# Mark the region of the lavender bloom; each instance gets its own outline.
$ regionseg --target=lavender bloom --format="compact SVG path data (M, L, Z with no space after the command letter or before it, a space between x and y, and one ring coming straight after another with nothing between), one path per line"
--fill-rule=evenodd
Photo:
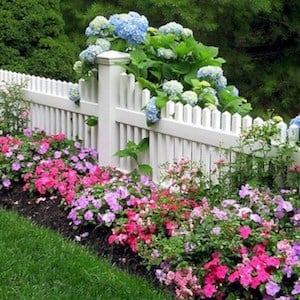
M158 269L156 269L155 274L156 277L161 283L165 277L166 279L166 274L162 271L164 270Z
M111 212L108 212L103 215L98 217L98 220L100 220L105 223L112 223L115 219L116 218L115 214Z
M93 219L93 214L89 209L86 213L85 211L84 218L86 221L89 221Z
M228 217L226 212L219 209L220 208L214 207L212 211L213 214L220 220L228 220Z
M16 171L20 170L21 166L20 162L19 161L15 161L17 162L12 163L11 169L14 171Z
M145 112L147 123L153 124L159 121L159 109L157 108L155 103L156 97L152 97L146 107L146 112Z
M7 188L11 185L11 183L10 179L6 178L2 179L2 185Z
M110 192L106 192L104 196L104 198L109 206L112 212L117 212L122 210L122 206L119 203L117 199L118 195L116 193Z
M27 128L23 130L23 134L27 137L28 137L28 138L32 136L32 133L31 129Z
M251 195L251 188L247 183L244 187L244 184L239 191L239 195L241 199L242 197L242 199L246 197L247 196Z
M57 159L61 157L62 153L61 151L55 151L54 154L54 158Z
M299 280L295 282L294 288L291 293L293 295L300 294L300 280Z
M221 228L219 227L215 227L211 230L211 234L219 235L221 231Z
M23 161L24 160L24 156L22 154L18 154L17 157L18 160Z
M273 296L279 292L280 290L280 286L276 283L272 281L269 281L266 285L266 293L271 296Z

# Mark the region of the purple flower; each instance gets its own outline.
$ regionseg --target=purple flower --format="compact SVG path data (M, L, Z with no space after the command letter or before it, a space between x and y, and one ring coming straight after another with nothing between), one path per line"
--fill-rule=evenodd
M249 185L247 183L244 187L244 184L239 191L239 194L240 198L245 198L247 196L251 195L251 189Z
M273 296L279 292L280 290L280 286L276 283L272 281L270 281L266 284L265 288L266 286L266 293L271 296Z
M118 198L123 199L127 198L129 195L129 193L126 187L124 187L120 186L119 188L118 186L116 193L118 194Z
M31 129L27 128L23 130L23 134L27 137L28 137L28 138L32 136L32 133Z
M54 154L54 158L57 159L61 158L62 152L60 151L55 151Z
M89 209L86 213L85 211L84 218L86 221L89 221L93 219L93 214Z
M194 243L188 242L186 243L185 244L185 252L188 253L192 252L196 247L196 245Z
M95 200L92 200L93 205L96 209L100 209L102 205L101 200L99 200L93 199Z
M230 199L225 199L227 200L223 200L221 204L224 208L228 206L234 206L232 205L236 204L236 200Z
M12 163L11 169L14 171L16 171L20 170L21 166L20 162L19 161L15 161L17 162Z
M111 212L108 212L106 213L99 218L97 218L106 223L112 223L116 218L115 214Z
M6 178L5 177L2 181L3 186L7 188L8 187L12 184L11 183L10 179Z
M261 224L262 222L262 218L257 214L251 214L250 217L251 220L257 223Z
M221 231L221 228L219 227L215 227L211 230L211 234L219 235Z
M299 280L295 282L294 288L291 293L293 295L300 294L300 280Z
M22 154L18 154L17 157L18 160L23 161L24 160L24 156Z
M162 281L165 277L166 279L166 274L160 269L156 269L155 274L156 278L160 281Z
M112 212L122 211L122 207L119 203L117 199L118 195L115 194L117 193L107 192L106 193L104 197L104 198L109 206Z
M79 158L76 156L74 154L71 158L71 161L75 162L75 163L79 161Z
M216 207L214 207L212 211L213 214L220 220L228 220L227 213L224 211L223 211Z
M81 147L81 143L77 141L75 142L74 143L74 147L78 149L82 148Z

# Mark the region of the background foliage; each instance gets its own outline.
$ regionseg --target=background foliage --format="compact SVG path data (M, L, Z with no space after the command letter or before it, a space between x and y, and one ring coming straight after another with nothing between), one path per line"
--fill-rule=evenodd
M0 68L22 71L58 78L73 80L74 74L70 71L80 49L85 48L85 42L84 31L89 22L97 15L108 16L115 13L127 12L133 10L145 15L152 26L159 26L171 21L175 21L193 30L196 39L207 45L218 46L221 57L225 58L227 62L224 66L225 74L229 81L238 87L241 92L252 104L256 113L263 115L267 114L267 108L287 117L293 117L299 113L300 75L300 2L296 0L252 0L214 0L210 1L196 0L184 0L180 1L166 0L109 0L96 1L88 0L77 0L71 1L61 0L59 5L59 0L35 0L14 1L2 0L0 4L0 27L2 34L0 41L0 48L2 55L0 59Z

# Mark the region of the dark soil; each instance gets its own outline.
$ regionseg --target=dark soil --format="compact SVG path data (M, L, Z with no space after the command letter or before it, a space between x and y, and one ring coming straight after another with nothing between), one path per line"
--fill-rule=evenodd
M154 278L141 263L141 259L127 248L121 246L108 244L107 239L110 233L110 229L106 227L101 227L95 228L94 226L86 227L82 227L75 231L67 218L68 211L62 203L60 198L54 197L41 197L40 195L32 196L22 190L22 186L18 185L9 190L0 190L0 205L9 210L13 210L37 224L60 233L67 239L83 245L98 255L110 261L112 265L115 265L122 269L146 278L148 280L153 282Z

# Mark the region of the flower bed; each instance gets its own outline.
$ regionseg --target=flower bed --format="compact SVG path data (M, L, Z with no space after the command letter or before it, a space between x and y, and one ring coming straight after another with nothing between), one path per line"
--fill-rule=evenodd
M84 226L106 226L110 231L107 243L123 245L138 255L161 283L173 289L177 299L197 298L202 299L249 299L253 297L260 299L300 299L300 254L299 231L300 223L299 194L293 189L279 191L275 193L269 189L251 186L246 183L237 190L228 186L222 190L219 184L213 185L202 173L200 167L184 159L164 166L165 174L164 185L155 184L147 177L136 173L125 174L113 168L104 168L96 165L97 154L91 149L83 149L80 142L69 141L62 135L47 136L42 132L31 132L26 129L25 134L18 137L0 136L1 188L8 189L17 181L22 182L24 190L42 195L59 195L64 201L64 206L68 211L68 218L71 226L78 230ZM220 161L216 165L224 163Z

